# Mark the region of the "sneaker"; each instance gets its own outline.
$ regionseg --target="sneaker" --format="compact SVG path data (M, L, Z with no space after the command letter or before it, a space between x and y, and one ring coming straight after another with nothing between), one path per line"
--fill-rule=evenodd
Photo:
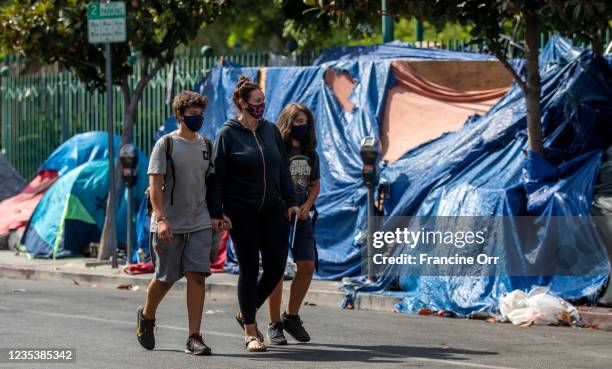
M282 316L282 322L284 330L288 332L292 337L301 342L310 342L310 337L308 333L304 328L302 324L303 323L299 316L300 315L291 316L284 312Z
M283 331L283 323L279 321L275 322L269 324L268 331L267 335L271 344L276 345L286 345L287 341Z
M188 339L186 345L185 353L188 353L196 355L211 355L211 348L206 345L201 334L192 334Z
M137 310L137 335L138 341L142 347L148 350L153 350L155 346L155 339L154 335L155 325L155 319L146 319L143 315L143 311L144 307L140 306Z

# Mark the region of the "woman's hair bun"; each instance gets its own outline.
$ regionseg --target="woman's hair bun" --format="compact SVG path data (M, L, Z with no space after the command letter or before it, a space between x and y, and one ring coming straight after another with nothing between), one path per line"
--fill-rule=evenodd
M250 94L253 90L260 89L259 85L251 81L250 79L243 75L241 75L237 83L232 95L232 99L235 105L240 112L243 109L240 107L239 100L242 99L247 102Z
M251 82L251 80L247 77L243 75L242 74L239 78L237 85L238 88L247 83Z

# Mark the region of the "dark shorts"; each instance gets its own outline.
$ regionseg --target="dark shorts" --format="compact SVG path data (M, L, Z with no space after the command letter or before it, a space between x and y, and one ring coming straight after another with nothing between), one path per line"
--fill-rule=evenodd
M310 220L298 221L293 248L291 251L294 261L315 261L316 257L315 244L315 240L313 226Z

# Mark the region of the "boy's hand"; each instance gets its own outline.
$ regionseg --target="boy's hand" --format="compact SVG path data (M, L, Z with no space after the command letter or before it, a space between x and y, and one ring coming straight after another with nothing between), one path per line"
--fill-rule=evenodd
M163 219L157 222L157 234L159 239L164 242L170 244L172 240L172 232L170 223L165 219Z
M306 204L303 204L299 209L299 216L298 216L300 220L304 220L308 219L310 210L310 206L309 208Z
M223 228L223 224L224 220L222 219L216 219L212 218L211 221L213 231L218 232L216 231L221 231Z

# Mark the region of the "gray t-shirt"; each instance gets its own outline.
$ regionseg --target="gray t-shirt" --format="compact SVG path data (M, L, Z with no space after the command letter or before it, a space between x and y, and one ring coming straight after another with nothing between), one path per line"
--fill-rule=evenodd
M172 157L175 173L176 184L173 183L172 170L166 161L166 147L164 137L160 138L155 145L152 151L147 174L166 174L166 186L163 194L165 212L173 233L186 233L211 228L211 222L206 202L206 173L214 173L214 166L209 165L214 162L213 153L209 153L206 142L201 136L191 142L178 136L176 131L169 134L173 139ZM154 214L151 220L151 232L157 232L157 223ZM171 202L171 192L174 184L173 206Z

